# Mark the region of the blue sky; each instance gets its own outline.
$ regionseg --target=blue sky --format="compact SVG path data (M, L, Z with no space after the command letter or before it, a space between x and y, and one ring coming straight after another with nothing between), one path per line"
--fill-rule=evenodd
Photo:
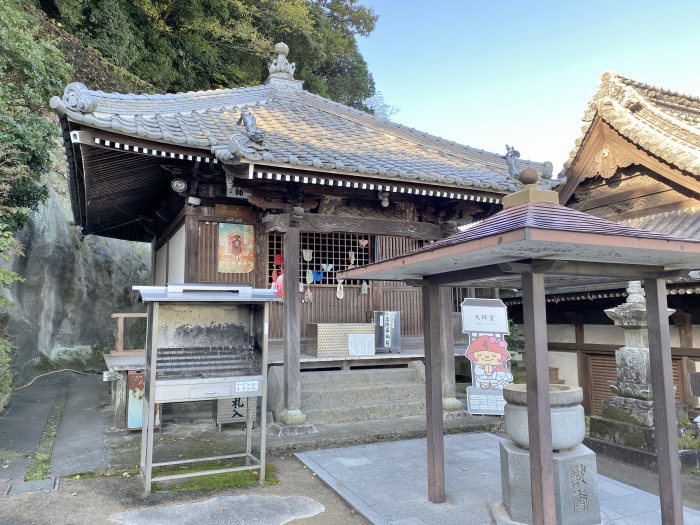
M391 120L467 145L504 154L506 143L521 151L521 158L553 162L557 174L581 132L581 117L604 71L615 71L628 78L700 97L700 1L634 1L620 0L596 1L441 1L361 0L362 4L371 6L380 17L376 29L368 38L359 38L359 47L386 102L401 109Z

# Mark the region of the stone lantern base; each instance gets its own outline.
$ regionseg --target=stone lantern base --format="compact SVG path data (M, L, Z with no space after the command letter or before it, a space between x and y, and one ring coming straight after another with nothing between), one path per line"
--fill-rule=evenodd
M579 445L569 450L554 452L554 476L557 525L593 525L601 523L597 483L597 473L595 453L583 445ZM529 451L519 447L509 440L505 440L500 443L501 468L502 504L490 507L496 524L525 524L532 523L530 475L530 456Z

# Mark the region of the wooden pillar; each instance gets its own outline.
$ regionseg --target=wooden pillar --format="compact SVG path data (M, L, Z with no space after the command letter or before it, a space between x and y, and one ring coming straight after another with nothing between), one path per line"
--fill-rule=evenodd
M532 510L533 525L556 525L555 494L553 464L552 436L549 388L547 330L544 282L544 274L527 272L522 274L523 311L527 383L528 425L529 437Z
M442 383L442 410L452 411L461 409L461 402L456 398L455 379L454 340L452 326L452 288L448 287L439 288L441 307L441 324L440 329L441 335L441 347L440 351L441 359Z
M185 278L185 282L190 283L200 282L199 269L198 265L199 257L199 216L189 214L185 216L185 266L184 270Z
M300 238L299 223L304 210L301 209L301 213L291 214L290 223L284 238L284 259L283 263L284 277L284 304L283 308L284 322L284 408L278 416L279 421L287 425L300 424L305 421L305 416L300 409L300 331L301 297L299 290L299 271ZM295 208L295 212L301 208Z
M681 348L688 349L693 348L692 317L690 313L681 310L677 310L673 315L674 324L678 326L680 343ZM683 356L681 359L681 375L680 379L682 384L679 385L682 402L690 408L694 407L694 400L691 392L689 374L695 370L691 368L691 362L689 357Z
M445 479L442 404L441 371L441 350L443 346L443 333L441 329L442 306L441 293L437 286L423 287L423 308L425 355L427 438L428 494L429 501L436 503L445 502Z
M675 404L667 304L665 279L646 279L644 283L648 320L649 353L653 396L654 402L653 407L660 495L662 522L666 525L679 525L683 523L682 492L677 434L676 408Z

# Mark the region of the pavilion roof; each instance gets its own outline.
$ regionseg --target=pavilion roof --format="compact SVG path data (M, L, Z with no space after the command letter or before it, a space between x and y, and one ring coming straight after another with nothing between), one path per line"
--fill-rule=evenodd
M655 272L681 268L690 269L700 266L700 241L671 236L667 234L635 228L586 214L557 204L545 202L527 202L501 211L466 230L398 257L356 268L345 272L343 276L352 279L395 280L420 280L429 278L438 284L442 282L470 286L505 288L518 288L519 276L508 266L525 261L544 260L562 271L553 271L544 279L548 289L567 290L628 281L624 272L608 274L602 269L607 265L627 265L645 268ZM477 271L486 267L488 271Z
M598 116L626 139L669 164L696 176L700 176L700 98L635 81L610 72L603 74L598 90L590 102L583 117L584 124L582 137L578 139L559 176L561 178L569 175L570 169L577 157L586 136Z

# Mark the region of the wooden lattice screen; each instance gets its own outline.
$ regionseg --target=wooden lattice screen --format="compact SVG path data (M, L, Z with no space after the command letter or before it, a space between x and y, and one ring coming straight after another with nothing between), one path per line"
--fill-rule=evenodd
M351 250L354 255L354 266L362 266L372 261L373 243L371 236L365 234L343 233L319 233L301 232L300 237L300 281L306 284L307 270L315 272L320 279L314 280L313 285L336 285L336 272L345 271L351 263L349 254ZM287 256L283 249L283 233L271 233L268 239L268 268L267 272L268 282L271 283L273 271L279 271L282 267L278 264L280 255ZM304 250L312 250L312 261L305 261L303 255ZM346 285L359 285L360 281L346 281ZM333 265L330 271L324 269L322 265Z

